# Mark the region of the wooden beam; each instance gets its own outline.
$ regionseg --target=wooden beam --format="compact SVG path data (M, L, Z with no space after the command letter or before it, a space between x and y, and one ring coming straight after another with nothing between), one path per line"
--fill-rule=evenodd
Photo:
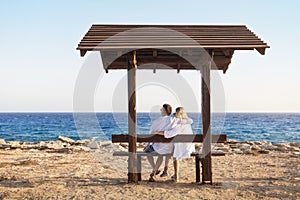
M255 48L261 55L265 55L265 48Z
M128 166L128 183L137 183L138 181L137 166L137 158L136 149L137 151L136 144L137 140L136 133L136 69L133 62L133 56L132 54L128 54L128 69L127 73L128 85L128 132L129 140L128 138L129 146L129 150L128 148L129 153Z
M223 74L225 74L228 69L229 66L227 65L223 67Z
M210 73L211 67L213 60L213 51L210 51L211 60L207 64L207 65L202 66L201 71L201 76L202 104L202 133L204 138L203 145L203 151L204 157L202 167L202 182L204 183L208 181L212 184L212 173L211 152L211 143L212 139L211 132L211 114L210 83Z
M121 51L117 51L117 56L119 57L123 55L123 52Z
M87 52L87 50L80 50L80 55L81 57L85 56L85 55Z
M176 142L185 143L202 143L203 141L203 135L201 134L181 134L174 136L176 137L169 138L165 138L161 135L139 134L137 136L137 142L146 142L165 143L178 143ZM115 143L127 143L129 140L129 135L127 134L112 134L112 142ZM213 134L212 137L212 143L223 143L225 142L227 138L226 134Z
M230 49L221 49L224 54L226 57L231 58L233 54L234 50Z
M177 66L177 72L179 75L180 71L180 63L178 63Z
M153 50L153 57L156 57L157 55L157 50Z

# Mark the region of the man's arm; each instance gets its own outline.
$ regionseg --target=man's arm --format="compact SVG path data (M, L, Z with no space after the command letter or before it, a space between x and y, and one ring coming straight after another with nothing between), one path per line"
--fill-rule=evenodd
M159 122L159 121L157 118L156 120L154 120L151 126L150 130L150 134L154 134L156 132L161 130L158 130Z
M164 137L167 138L171 138L175 136L180 133L180 127L183 125L178 124L180 125L178 125L175 127L171 129L167 130L164 131Z

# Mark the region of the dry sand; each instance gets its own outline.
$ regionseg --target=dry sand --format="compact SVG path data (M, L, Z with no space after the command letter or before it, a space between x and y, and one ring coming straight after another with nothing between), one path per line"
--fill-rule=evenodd
M127 158L121 157L113 157L112 152L120 147L111 144L92 151L85 150L61 153L35 149L27 150L0 150L0 199L172 199L269 199L300 199L300 171L299 167L300 161L299 157L292 157L291 153L277 152L272 152L268 154L250 155L227 155L223 157L213 157L213 185L195 184L195 175L194 162L193 158L180 161L180 181L176 183L171 182L169 177L163 178L157 177L156 182L152 183L147 181L149 174L151 170L147 161L143 159L143 180L138 184L127 184ZM171 163L169 173L173 172Z

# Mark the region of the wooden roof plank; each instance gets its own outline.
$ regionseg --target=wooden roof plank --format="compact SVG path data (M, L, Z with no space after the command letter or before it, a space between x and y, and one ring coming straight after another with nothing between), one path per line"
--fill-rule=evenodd
M126 69L126 59L123 58L125 53L132 50L138 50L138 59L143 63L154 61L159 61L160 63L167 64L178 70L183 69L192 69L191 64L178 58L174 59L175 51L179 50L184 51L193 49L193 51L202 48L207 51L212 50L216 53L216 62L217 68L226 72L234 51L237 50L252 50L256 49L260 54L265 55L265 49L270 47L244 25L127 25L121 24L117 25L105 24L93 24L76 48L80 50L81 56L85 55L87 51L98 51L105 52L110 51L104 55L112 55L120 58L110 64L109 69ZM144 69L153 69L153 67L145 64ZM172 52L165 51L161 49L167 49ZM156 70L161 67L155 67ZM149 51L148 53L145 49Z

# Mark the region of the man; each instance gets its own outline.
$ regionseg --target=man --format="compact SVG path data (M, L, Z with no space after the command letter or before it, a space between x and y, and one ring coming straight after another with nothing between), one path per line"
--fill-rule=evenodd
M172 112L172 107L168 104L163 104L162 108L160 109L161 115L162 116L153 121L150 132L151 134L155 132L168 130L171 122L171 120L170 116ZM158 154L172 154L174 148L172 143L154 143L153 144L146 146L148 147L144 151L148 153L157 152ZM153 171L150 175L149 181L154 183L154 176L160 173L159 168L161 165L163 160L163 156L159 155L155 164L153 156L147 156L147 158L149 162L152 167ZM165 165L163 173L162 172L161 177L164 177L168 175L167 170L168 172L168 165L171 158L171 155L170 156L166 156L165 161Z

